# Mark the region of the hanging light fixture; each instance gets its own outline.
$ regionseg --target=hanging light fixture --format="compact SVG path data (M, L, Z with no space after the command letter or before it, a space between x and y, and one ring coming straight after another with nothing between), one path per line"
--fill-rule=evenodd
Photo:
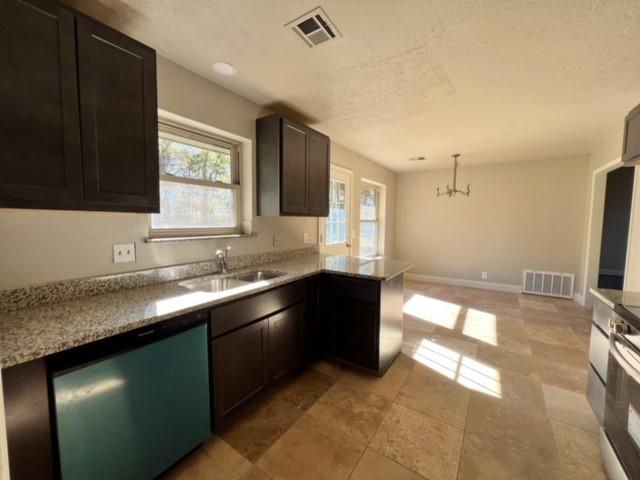
M470 184L467 184L466 191L460 190L457 189L457 171L459 163L458 161L459 153L457 153L452 155L454 161L453 180L453 184L452 188L448 183L445 191L441 192L439 186L437 189L437 197L445 195L452 197L459 193L468 197L470 194Z

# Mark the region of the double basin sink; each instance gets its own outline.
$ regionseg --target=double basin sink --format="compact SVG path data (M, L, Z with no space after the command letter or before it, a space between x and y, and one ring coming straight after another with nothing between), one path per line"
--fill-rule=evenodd
M251 271L240 273L233 275L221 277L212 277L198 278L182 282L179 285L185 288L195 291L215 293L233 289L273 279L285 275L283 272L271 271Z

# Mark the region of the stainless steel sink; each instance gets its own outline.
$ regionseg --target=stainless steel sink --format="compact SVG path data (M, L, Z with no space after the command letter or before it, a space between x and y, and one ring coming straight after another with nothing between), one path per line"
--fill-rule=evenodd
M250 282L231 277L227 278L220 278L198 279L181 282L179 285L190 290L215 293L216 292L220 292L249 285Z
M251 283L263 281L273 279L284 275L286 274L282 272L272 271L252 271L235 275L232 277L238 280Z

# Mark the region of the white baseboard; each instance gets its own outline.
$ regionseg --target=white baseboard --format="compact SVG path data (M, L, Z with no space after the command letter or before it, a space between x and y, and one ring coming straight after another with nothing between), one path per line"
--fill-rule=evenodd
M522 286L518 285L506 284L482 281L478 281L446 277L442 277L412 273L406 273L405 278L409 280L423 281L428 282L459 286L485 289L513 293L522 293Z

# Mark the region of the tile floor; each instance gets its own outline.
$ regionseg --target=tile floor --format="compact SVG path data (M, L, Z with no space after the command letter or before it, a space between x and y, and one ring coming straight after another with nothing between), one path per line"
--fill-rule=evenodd
M599 462L597 424L585 399L590 312L570 301L406 281L405 288L405 323L402 354L382 379L322 360L246 407L231 424L169 472L165 478L233 480L239 479L364 480L502 480L606 479Z

